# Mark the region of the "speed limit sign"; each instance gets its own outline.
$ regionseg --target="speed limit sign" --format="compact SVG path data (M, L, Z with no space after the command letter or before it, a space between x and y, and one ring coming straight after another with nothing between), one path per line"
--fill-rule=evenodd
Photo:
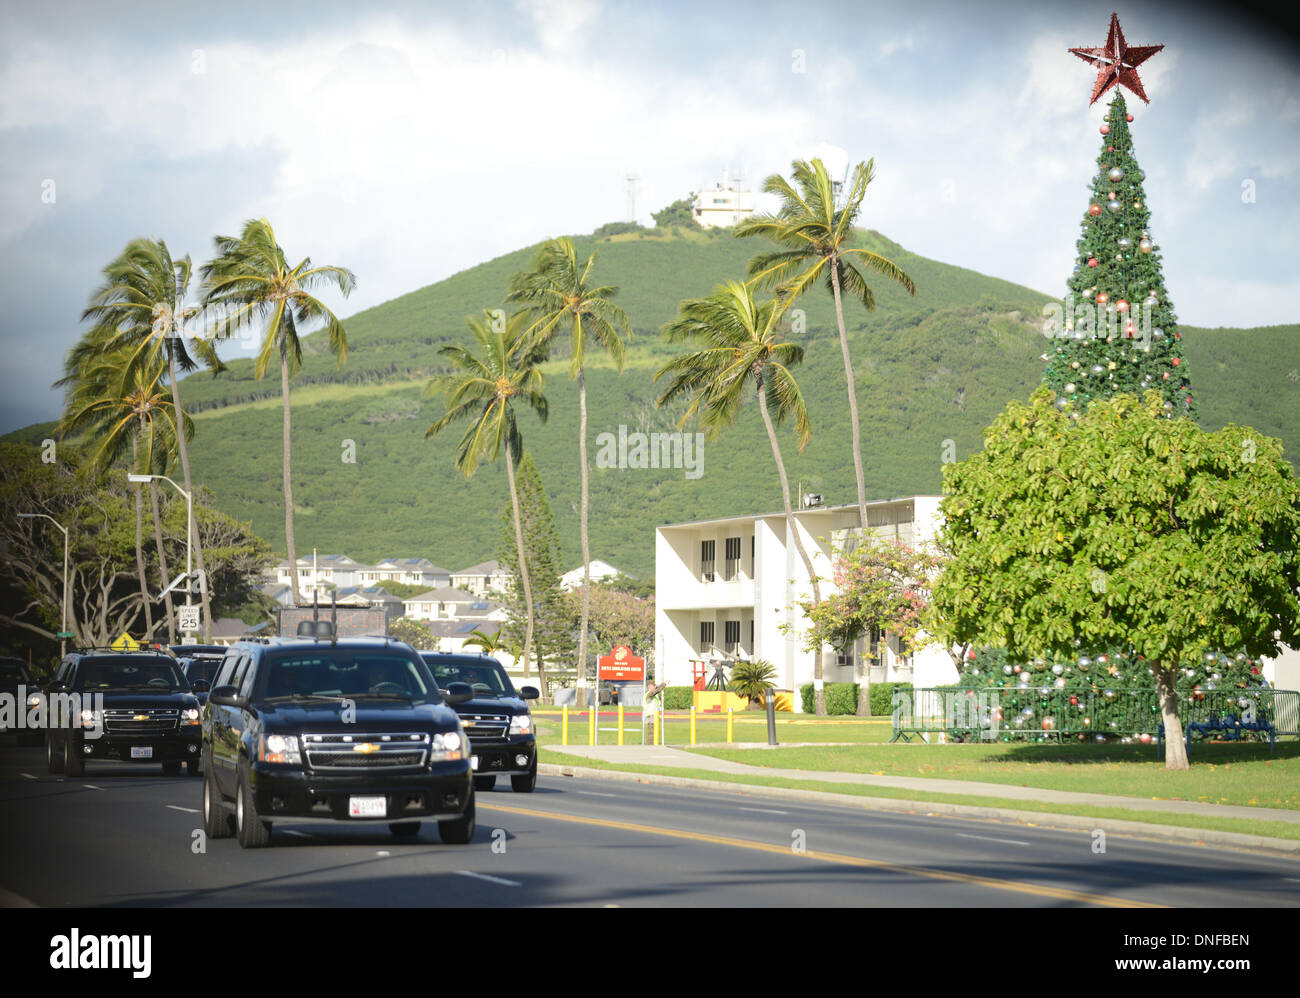
M180 630L188 632L198 630L200 625L200 607L196 605L184 605L179 607L179 624Z

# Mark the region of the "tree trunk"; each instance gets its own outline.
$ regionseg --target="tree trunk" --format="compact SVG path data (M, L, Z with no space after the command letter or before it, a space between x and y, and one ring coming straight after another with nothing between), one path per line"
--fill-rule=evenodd
M176 366L174 344L169 343L168 348L170 383L176 423L177 446L181 464L185 489L192 497L194 493L184 427L184 413L180 400ZM196 518L193 524L191 541L197 570L201 581L200 591L205 643L212 643L212 621L205 560ZM193 586L193 580L187 580L187 586Z
M814 606L819 605L821 600L819 583L812 561L804 546L792 510L789 485L774 426L768 411L765 385L761 371L756 376L759 399L759 406L777 467L782 491L787 529L791 536L808 573L812 589ZM814 651L815 657L815 713L820 716L827 715L824 688L818 688L823 678L823 657L822 646L819 641Z
M842 357L846 378L851 421L853 457L861 528L865 532L868 526L866 508L865 483L861 453L859 419L854 376L843 313L841 292L838 269L839 257L830 257L829 264L831 268L832 286Z
M291 417L289 375L286 338L281 331L280 347L281 379L283 410L283 487L285 503L285 521L287 556L290 569L292 601L295 606L301 602L294 536L294 512L291 483L290 453L291 449Z
M149 485L155 540L157 550L161 583L160 588L166 588L170 581L167 561L161 526L158 491L156 481L151 481ZM164 597L164 606L167 617L167 627L169 644L176 645L176 635L175 631L176 621L171 594L167 593Z
M579 688L579 697L584 691L590 604L590 557L588 527L589 493L586 438L587 434L587 416L585 382L585 372L580 369L578 375L580 414L580 436L579 445L581 488L580 517L581 542L584 566L578 657L578 678L584 681L584 686ZM594 702L598 702L598 695L594 694ZM580 701L577 706L585 706Z
M135 496L136 527L135 536L135 555L145 621L145 643L152 640L154 627L143 550L143 527L144 513L143 494L139 483L132 483ZM138 469L138 432L132 434L132 452L133 456L132 467Z
M871 701L871 669L873 664L872 657L868 654L862 657L863 669L863 676L860 685L858 702L856 712L857 716L872 716Z
M1166 768L1170 770L1184 770L1190 768L1190 764L1182 726L1178 713L1178 699L1175 687L1175 668L1171 666L1158 666L1155 671L1164 731L1164 737Z
M518 496L515 477L513 457L508 441L506 447L506 465L512 506L520 576L522 581L526 610L526 634L522 654L526 674L532 645L534 625L534 612L529 574L524 545Z

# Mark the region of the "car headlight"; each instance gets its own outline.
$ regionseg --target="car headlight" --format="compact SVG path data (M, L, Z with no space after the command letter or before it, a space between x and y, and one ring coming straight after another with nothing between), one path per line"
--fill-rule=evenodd
M100 725L101 715L97 710L86 709L81 711L80 716L81 726L88 728L96 728Z
M509 735L516 735L529 734L533 733L533 720L530 714L515 715L511 720L509 730Z
M431 761L452 761L464 758L463 747L466 741L458 731L434 734L431 745Z
M183 708L180 713L180 723L183 725L194 725L199 723L199 719L200 713L198 708Z
M265 762L301 765L301 758L298 737L272 734L262 736L259 740L259 759Z
M28 695L26 699L26 705L28 709L38 707L43 703L43 694L38 692Z

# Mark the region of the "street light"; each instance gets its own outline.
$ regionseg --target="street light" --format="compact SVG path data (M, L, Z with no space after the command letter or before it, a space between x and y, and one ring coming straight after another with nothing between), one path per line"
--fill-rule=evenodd
M186 584L185 588L187 609L192 607L192 549L193 527L192 495L167 476L163 475L139 474L127 473L128 481L137 484L147 484L157 478L168 482L185 498L187 509L186 568ZM184 629L189 633L193 633L192 629Z
M66 654L66 639L69 635L68 626L68 611L69 593L68 578L69 556L69 535L68 530L52 517L47 514L39 513L19 513L17 518L24 519L44 518L53 523L64 535L63 590L62 595L62 624L60 634L60 659Z

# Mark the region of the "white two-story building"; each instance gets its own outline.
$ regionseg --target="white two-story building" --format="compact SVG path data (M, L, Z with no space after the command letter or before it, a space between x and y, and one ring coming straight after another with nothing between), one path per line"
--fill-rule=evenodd
M798 603L812 599L808 576L782 512L662 526L656 532L656 671L672 685L691 685L696 663L705 662L708 676L713 674L712 662L721 659L765 659L777 667L777 688L794 690L814 680L814 653L805 649L804 634L810 624ZM825 682L860 682L868 655L872 659L871 681L906 681L918 686L936 686L956 681L956 668L946 650L933 645L906 656L897 640L872 634L841 654L828 645L822 650ZM832 557L860 527L858 508L854 505L803 508L794 513L796 528L820 578L823 598L833 591ZM921 546L933 539L939 527L939 496L918 496L868 503L868 528L878 535Z

